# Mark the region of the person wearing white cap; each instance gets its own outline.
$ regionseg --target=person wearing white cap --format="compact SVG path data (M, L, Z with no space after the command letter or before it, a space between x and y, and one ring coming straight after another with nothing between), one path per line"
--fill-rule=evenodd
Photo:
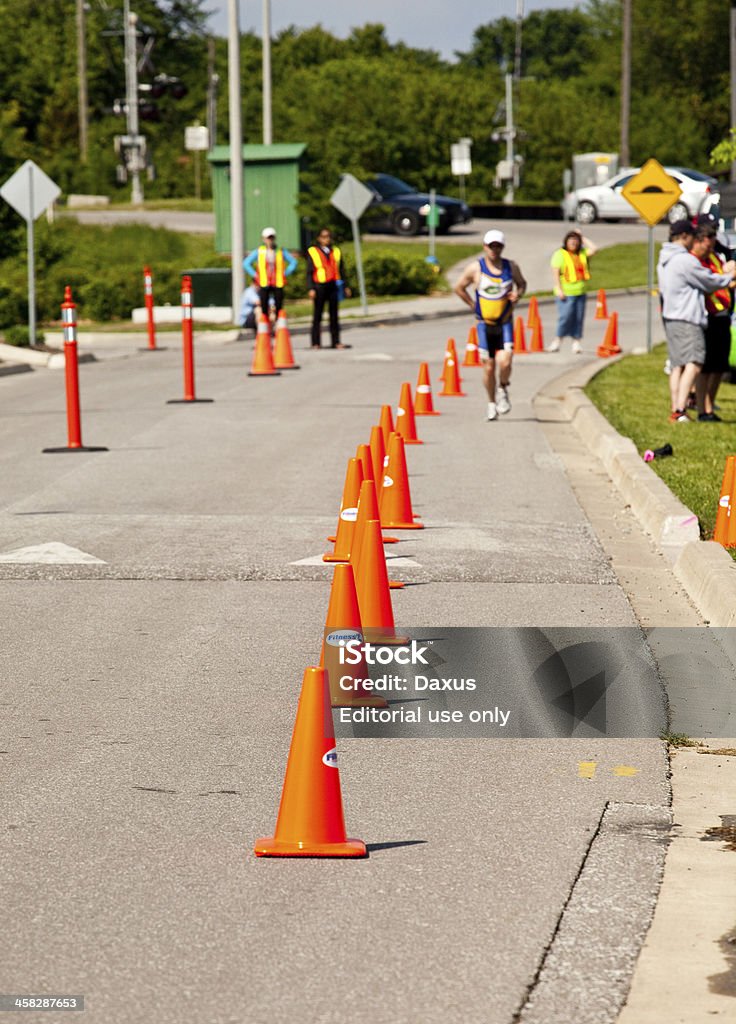
M276 318L283 307L286 278L297 268L297 261L288 250L278 246L276 242L276 230L272 227L267 227L261 232L263 243L246 257L243 264L245 271L254 278L254 283L259 291L262 311L270 313L272 309Z
M479 352L483 366L483 378L488 397L487 419L491 421L510 411L511 405L508 392L512 366L513 342L513 308L526 290L526 282L517 263L502 256L506 238L500 230L488 230L483 239L484 255L470 264L456 284L454 291L476 315ZM474 290L474 297L467 291L471 286ZM498 364L498 387L496 380L496 364Z

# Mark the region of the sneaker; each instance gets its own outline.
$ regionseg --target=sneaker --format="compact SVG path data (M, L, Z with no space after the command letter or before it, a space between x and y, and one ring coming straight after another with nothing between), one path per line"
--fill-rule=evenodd
M663 371L666 375L670 375L671 371L671 363L669 359L667 359L663 367Z
M507 414L511 409L511 405L508 394L508 385L500 385L496 391L496 409L499 414Z
M547 347L546 351L551 352L558 352L560 349L560 342L559 338L554 338Z
M573 339L571 349L572 354L581 354L582 348L580 341Z
M704 413L699 413L697 418L699 422L722 422L722 419L715 412L708 413L702 412Z
M675 410L670 413L668 421L671 423L684 423L691 422L690 418L685 410Z
M487 412L487 420L490 421L497 419L498 413L496 403L492 402L489 402Z

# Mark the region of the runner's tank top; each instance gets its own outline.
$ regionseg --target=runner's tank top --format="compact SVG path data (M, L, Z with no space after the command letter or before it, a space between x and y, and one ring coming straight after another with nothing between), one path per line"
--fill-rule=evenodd
M476 302L475 309L477 318L492 324L501 324L509 320L512 314L512 306L508 298L508 294L513 286L513 281L510 261L503 258L500 273L494 271L486 263L482 257L479 261L481 273L476 292Z

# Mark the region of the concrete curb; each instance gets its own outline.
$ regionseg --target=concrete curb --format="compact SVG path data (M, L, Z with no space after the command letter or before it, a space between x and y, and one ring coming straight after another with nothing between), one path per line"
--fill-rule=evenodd
M0 342L0 360L12 364L20 364L30 368L64 369L65 365L65 357L63 352L45 352L25 347L10 346ZM80 352L78 356L79 363L96 361L94 354Z
M704 619L713 627L736 625L736 563L719 543L700 541L697 517L669 489L648 465L644 463L632 441L618 434L582 391L583 387L612 361L590 362L577 366L541 389L534 399L534 408L541 418L553 418L570 422L590 451L597 456L615 484L659 550L673 566L673 572Z

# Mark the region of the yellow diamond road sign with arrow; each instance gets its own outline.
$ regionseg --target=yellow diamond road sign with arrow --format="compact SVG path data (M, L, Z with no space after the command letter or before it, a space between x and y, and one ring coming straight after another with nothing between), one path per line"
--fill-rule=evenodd
M622 194L651 228L658 223L679 198L682 193L677 181L667 174L659 162L652 158L647 161L641 169L622 189Z

